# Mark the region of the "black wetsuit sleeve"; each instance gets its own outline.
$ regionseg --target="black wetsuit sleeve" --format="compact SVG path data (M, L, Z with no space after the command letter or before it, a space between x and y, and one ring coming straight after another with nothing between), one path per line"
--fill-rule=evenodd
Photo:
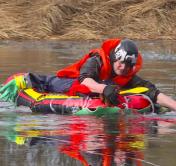
M157 99L157 97L160 92L156 87L156 86L149 81L143 79L136 75L128 82L128 84L123 88L129 88L127 89L132 88L133 88L141 86L146 87L149 89L145 94L146 95L155 103L156 103Z
M99 77L101 65L101 61L99 56L92 56L94 57L90 57L83 65L80 70L80 74L79 78L78 78L81 83L85 78L91 78L98 82L99 81Z

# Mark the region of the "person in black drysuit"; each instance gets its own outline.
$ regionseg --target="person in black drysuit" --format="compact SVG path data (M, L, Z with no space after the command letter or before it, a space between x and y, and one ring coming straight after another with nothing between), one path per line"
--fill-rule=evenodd
M102 94L107 101L113 105L117 105L118 101L118 95L119 90L124 89L132 88L142 86L149 88L149 90L145 93L153 102L171 109L176 111L176 101L164 94L159 91L154 84L139 77L137 73L140 69L142 65L142 58L135 43L131 40L127 39L122 40L118 39L111 39L113 40L108 40L103 43L101 48L90 51L90 53L85 55L80 61L76 63L71 66L59 71L56 76L36 75L38 74L30 73L24 74L22 79L15 80L15 84L14 86L18 85L16 89L21 89L31 87L41 92L65 93L69 95L89 95ZM8 95L12 98L14 97L15 93L11 94L8 94L14 91L9 92L9 86L7 83L4 87L0 88L0 92L1 94L0 99L7 101L9 100ZM25 87L21 87L22 84Z

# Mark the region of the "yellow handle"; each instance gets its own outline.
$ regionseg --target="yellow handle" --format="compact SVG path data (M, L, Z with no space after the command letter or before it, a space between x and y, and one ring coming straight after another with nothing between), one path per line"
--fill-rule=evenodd
M148 88L144 87L135 87L137 88L133 88L128 90L120 91L119 94L129 94L127 93L132 94L138 94L143 93L149 90Z
M18 76L15 76L14 78L16 82L16 84L19 90L21 89L25 89L26 87L26 83L24 79L24 76L22 75Z

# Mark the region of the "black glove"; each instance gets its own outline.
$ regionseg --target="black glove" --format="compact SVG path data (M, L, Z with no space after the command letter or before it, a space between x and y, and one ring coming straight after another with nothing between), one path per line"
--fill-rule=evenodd
M107 102L113 105L118 105L119 104L118 97L119 88L116 86L112 85L108 85L104 88L103 92L103 96Z

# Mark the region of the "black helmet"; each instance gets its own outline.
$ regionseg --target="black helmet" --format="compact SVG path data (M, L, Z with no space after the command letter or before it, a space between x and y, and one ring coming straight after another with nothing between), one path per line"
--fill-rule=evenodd
M138 49L136 45L133 41L128 39L123 39L125 40L122 40L118 46L114 49L110 56L112 61L114 62L115 61L119 60L124 63L132 67L136 64L138 53Z

